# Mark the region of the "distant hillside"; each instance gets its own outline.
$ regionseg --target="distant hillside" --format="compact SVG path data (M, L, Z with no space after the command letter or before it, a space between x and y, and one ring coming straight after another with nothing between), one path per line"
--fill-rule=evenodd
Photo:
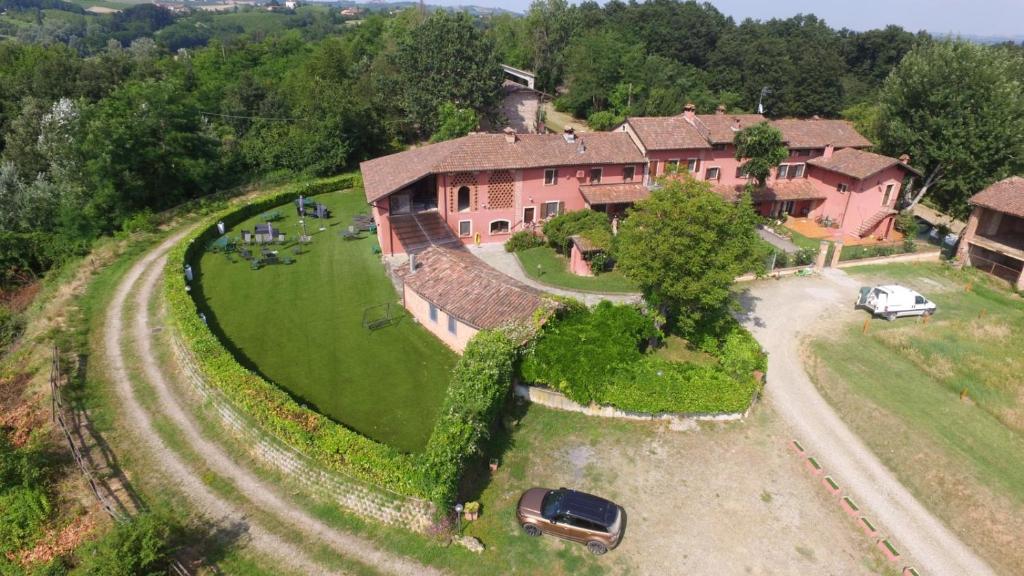
M360 2L345 0L338 2L333 2L329 0L312 0L316 2L324 2L343 7L354 6L374 11L391 10L400 10L420 6L418 1L397 1L393 2L383 1ZM482 16L506 13L515 14L519 13L501 8L470 5L448 6L438 6L426 3L426 7L428 11L441 10L464 11L473 15Z

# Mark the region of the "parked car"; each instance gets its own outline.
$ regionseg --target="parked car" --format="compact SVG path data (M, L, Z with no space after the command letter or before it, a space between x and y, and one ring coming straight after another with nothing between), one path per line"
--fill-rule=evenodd
M936 305L919 293L908 288L898 285L884 285L875 287L862 287L858 299L855 303L855 308L864 308L876 315L892 321L901 316L913 316L920 315L929 316L936 311Z
M557 490L537 487L528 490L521 496L517 508L517 518L525 533L530 536L539 536L544 533L585 544L590 552L600 555L617 546L622 538L625 521L625 511L618 505L608 500L582 492L561 488Z

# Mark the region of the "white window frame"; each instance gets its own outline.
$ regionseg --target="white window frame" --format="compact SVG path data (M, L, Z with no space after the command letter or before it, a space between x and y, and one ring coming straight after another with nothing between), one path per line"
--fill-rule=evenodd
M890 183L886 185L884 192L882 206L888 206L890 201L892 198L892 193L896 185Z
M544 201L545 208L544 213L546 214L545 218L549 218L552 217L552 210L548 206L553 204L555 205L554 212L555 217L561 214L559 209L561 202L557 201Z
M533 210L533 217L529 224L534 224L538 221L537 205L530 205L528 206L524 206L522 210L521 220L525 225L527 222L525 216L527 210Z
M705 176L706 180L713 180L717 181L721 179L721 168L718 166L709 166L705 172ZM715 174L714 178L711 175L713 170Z
M489 234L493 236L496 235L503 235L510 234L512 226L511 221L507 219L499 218L489 222L488 229ZM493 225L498 222L502 222L506 223L508 230L505 232L493 232Z
M678 167L680 163L680 159L670 159L665 162L665 165L663 169L663 173L666 174L672 169L678 171Z
M557 184L558 170L554 168L549 168L544 170L544 186L552 186ZM549 174L550 176L550 182L549 179Z
M839 193L844 193L848 192L849 189L847 184L845 183L839 183L836 188Z
M473 234L473 220L458 220L459 228L459 237L471 237ZM463 235L462 231L462 226L463 222L469 224L469 231Z
M794 163L790 165L792 174L791 172L790 178L795 179L803 178L806 173L806 163Z
M700 158L687 158L687 170L692 174L697 174L700 170Z
M447 327L448 331L451 335L457 335L457 330L458 322L457 318L452 315L453 314L448 313L448 323Z
M776 179L787 179L789 172L789 163L782 163L777 166L776 175Z
M712 150L715 151L723 151L727 150L729 144L725 143L714 143L716 144L712 144Z
M629 165L627 166L623 166L623 182L631 182L635 180L636 172L636 165ZM626 170L628 169L632 171L631 175L627 180L626 175Z
M588 183L593 184L600 184L603 180L603 167L591 167L588 172ZM598 176L596 181L593 176L595 171L598 171Z
M428 315L431 322L435 324L438 322L438 307L432 303L428 303Z

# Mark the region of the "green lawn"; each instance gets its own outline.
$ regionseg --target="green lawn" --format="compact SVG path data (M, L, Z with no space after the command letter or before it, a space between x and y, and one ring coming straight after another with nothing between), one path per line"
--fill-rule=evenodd
M545 245L516 253L524 272L533 279L546 284L567 289L594 292L620 293L637 292L637 288L619 272L615 270L592 277L585 277L574 275L568 271L568 259L555 252L552 248Z
M198 270L198 295L210 306L209 322L237 352L240 359L308 405L367 436L407 452L421 451L429 437L445 393L455 354L402 312L398 297L377 256L372 254L373 236L346 241L338 233L349 224L352 214L367 211L361 190L325 194L316 198L335 212L327 230L320 232L315 218L306 221L314 240L305 253L293 256L291 243L277 249L297 260L294 264L269 266L255 271L241 258L231 263L224 254L205 253ZM371 332L361 325L365 308L392 302L394 311L401 315L397 324ZM276 223L293 241L298 231L297 216L290 205L279 209L287 218ZM258 217L228 232L236 237L242 229L252 229Z
M1024 551L996 544L1019 533L1024 524L1024 385L1019 377L1024 369L1024 302L976 272L958 272L941 265L904 265L861 267L850 272L868 285L880 282L898 282L920 290L936 302L939 310L926 325L916 319L902 319L895 322L872 321L866 334L862 333L862 318L840 330L837 335L812 342L816 381L829 401L915 493L957 531L970 534L969 543L989 551L988 557L1013 572L1024 569Z

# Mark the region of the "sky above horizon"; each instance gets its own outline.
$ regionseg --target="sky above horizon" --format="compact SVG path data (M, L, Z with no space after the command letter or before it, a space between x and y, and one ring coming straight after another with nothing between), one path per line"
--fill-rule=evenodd
M883 27L889 24L897 24L910 31L926 30L934 34L955 34L978 36L1024 36L1024 0L780 0L710 0L721 12L734 18L737 22L749 17L758 19L787 18L799 13L812 13L826 20L831 27L864 30ZM429 0L428 3L447 5L470 5L498 7L525 13L532 0Z

